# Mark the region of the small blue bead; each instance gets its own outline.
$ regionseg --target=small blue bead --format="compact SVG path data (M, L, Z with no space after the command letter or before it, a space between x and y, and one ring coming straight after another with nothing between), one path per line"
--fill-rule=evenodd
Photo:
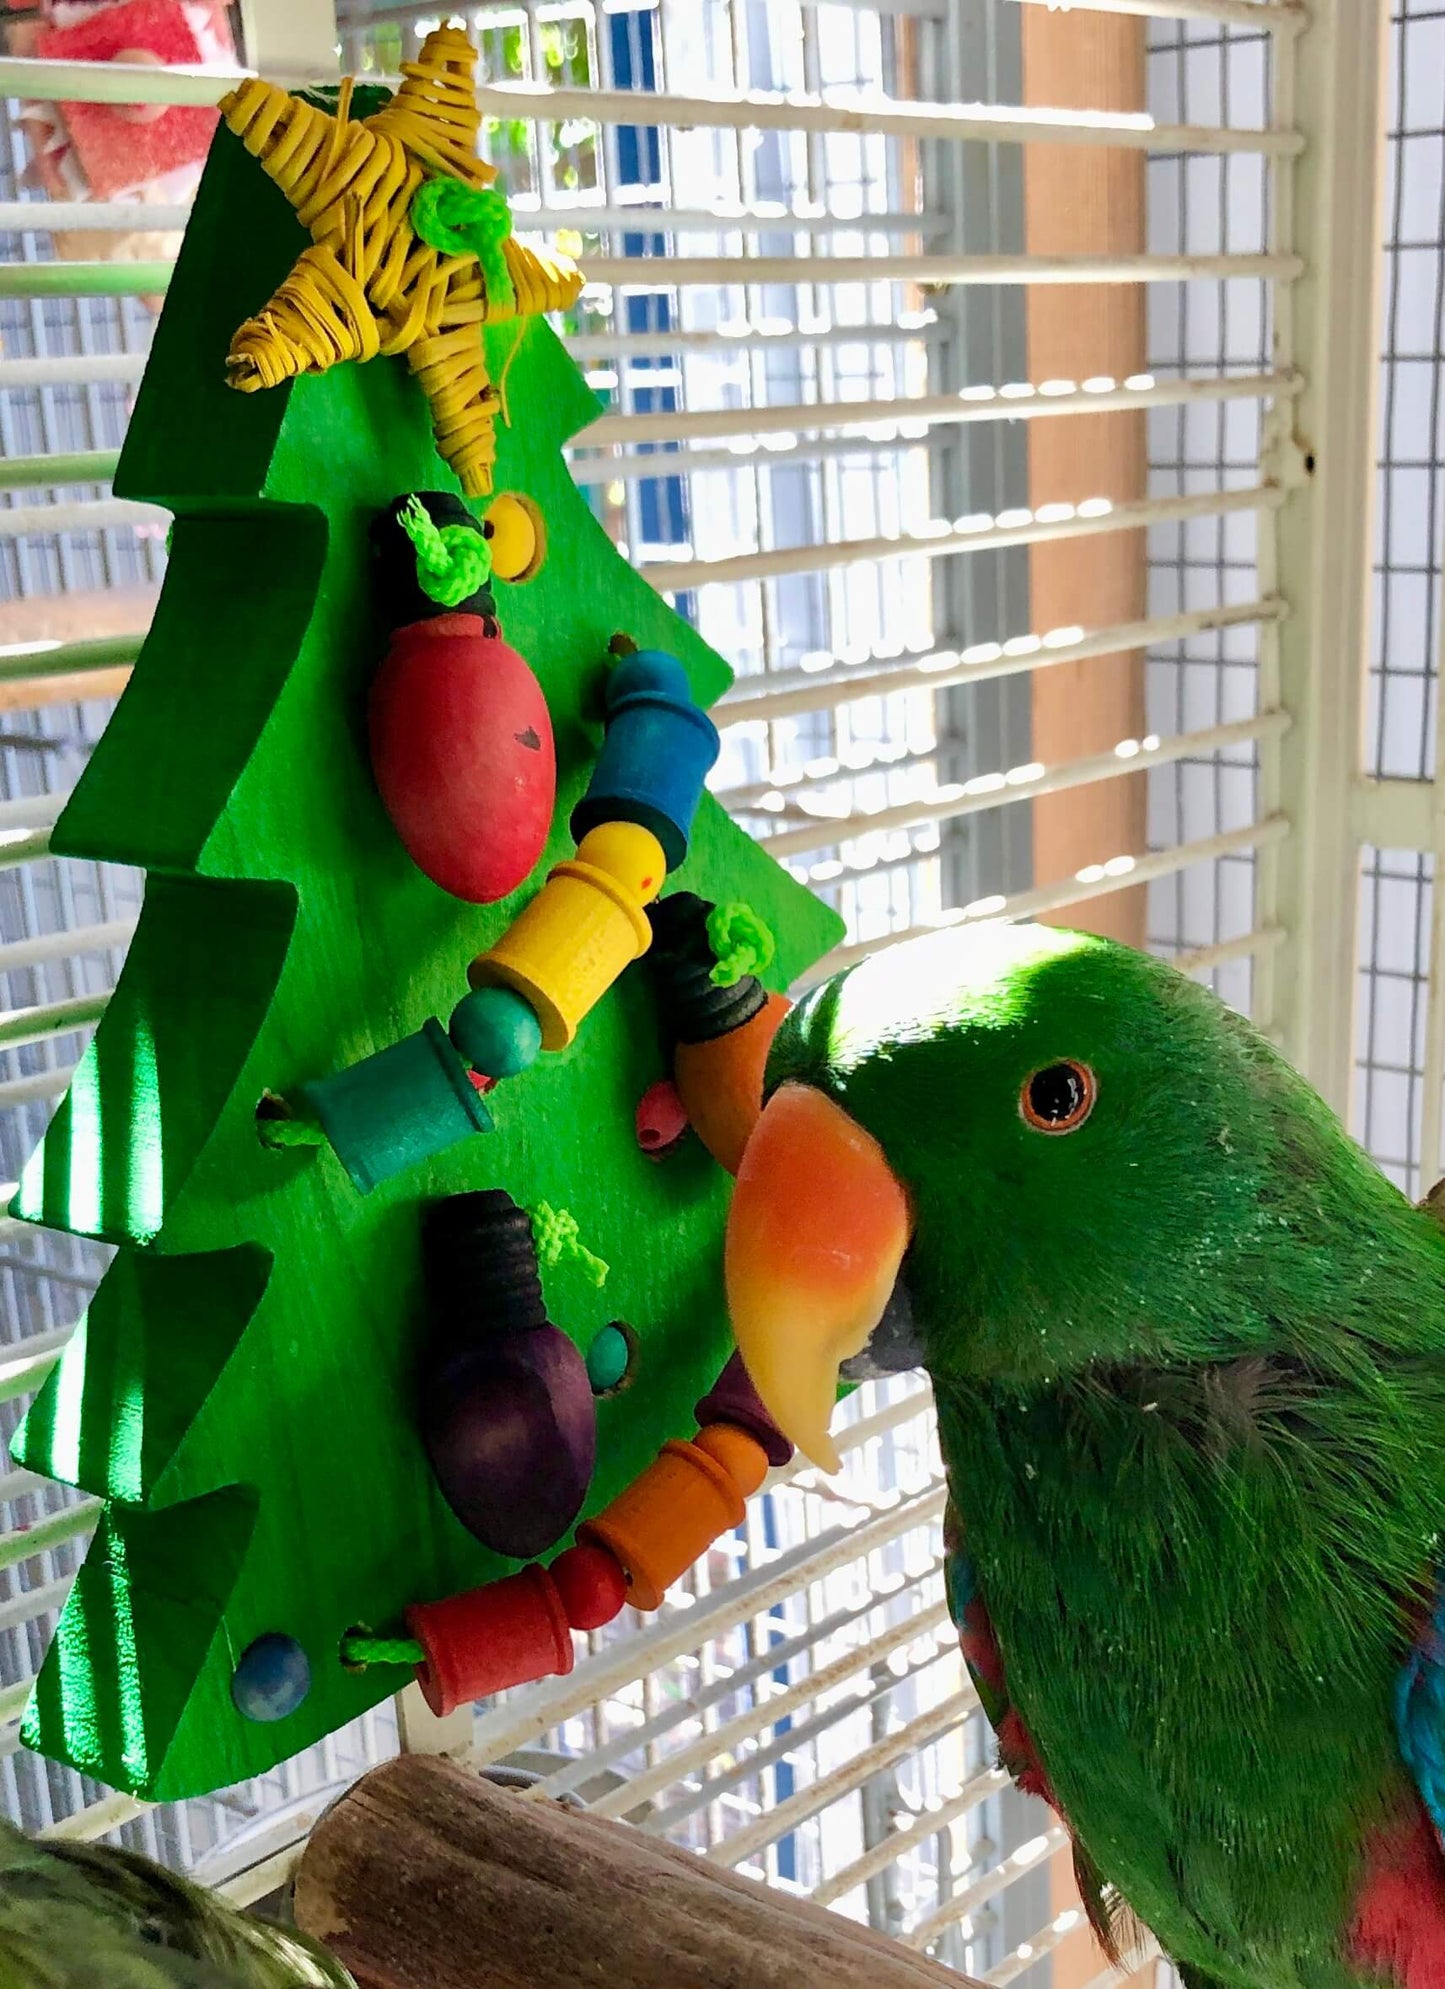
M502 987L486 987L469 992L457 1005L450 1018L449 1033L454 1047L478 1073L499 1080L514 1076L530 1067L540 1054L542 1039L541 1022L528 1002L513 990Z
M233 1702L243 1717L258 1722L274 1722L290 1716L307 1697L311 1684L311 1668L305 1651L294 1638L279 1632L269 1632L256 1639L241 1656L234 1671L231 1686Z

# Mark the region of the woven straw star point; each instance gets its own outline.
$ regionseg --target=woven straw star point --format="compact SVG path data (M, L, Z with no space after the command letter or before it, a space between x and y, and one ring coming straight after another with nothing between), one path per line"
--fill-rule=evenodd
M477 156L476 52L462 31L444 26L427 36L417 61L403 66L401 87L382 109L364 120L349 120L351 78L343 82L335 115L258 79L248 80L221 102L224 119L283 192L313 238L267 304L232 339L227 361L229 384L247 393L348 361L404 353L431 406L438 450L470 497L491 493L499 392L487 373L482 326L568 307L580 292L583 277L569 258L524 247L511 236L500 195L486 194L496 173ZM456 223L470 208L478 217L475 239Z

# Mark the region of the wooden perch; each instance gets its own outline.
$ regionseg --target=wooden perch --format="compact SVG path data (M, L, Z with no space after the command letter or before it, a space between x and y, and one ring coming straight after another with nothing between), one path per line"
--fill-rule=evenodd
M295 1913L298 1926L327 1945L352 1972L360 1989L797 1989L969 1989L965 1978L835 1914L701 1862L695 1855L620 1824L497 1788L445 1759L404 1755L366 1775L317 1825L296 1877Z

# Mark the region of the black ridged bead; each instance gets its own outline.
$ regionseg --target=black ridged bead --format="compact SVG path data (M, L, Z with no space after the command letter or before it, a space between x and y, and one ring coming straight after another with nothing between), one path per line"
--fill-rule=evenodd
M715 905L691 892L675 892L661 899L646 910L653 932L653 942L644 959L653 986L664 1030L673 1042L696 1044L722 1037L751 1020L766 1005L766 990L755 976L745 975L729 988L715 985L710 977L717 962L707 932L707 921Z

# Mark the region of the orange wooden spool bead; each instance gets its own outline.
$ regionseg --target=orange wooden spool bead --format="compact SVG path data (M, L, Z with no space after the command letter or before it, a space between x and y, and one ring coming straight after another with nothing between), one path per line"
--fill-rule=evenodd
M634 1607L646 1610L659 1608L665 1592L719 1535L742 1522L745 1500L729 1469L695 1443L670 1439L652 1465L603 1510L578 1529L577 1539L603 1545L617 1558L629 1579L628 1599Z
M726 1423L716 1423L703 1428L693 1440L695 1447L704 1451L726 1470L744 1499L751 1496L762 1484L768 1469L768 1459L763 1447L755 1438L737 1426Z

